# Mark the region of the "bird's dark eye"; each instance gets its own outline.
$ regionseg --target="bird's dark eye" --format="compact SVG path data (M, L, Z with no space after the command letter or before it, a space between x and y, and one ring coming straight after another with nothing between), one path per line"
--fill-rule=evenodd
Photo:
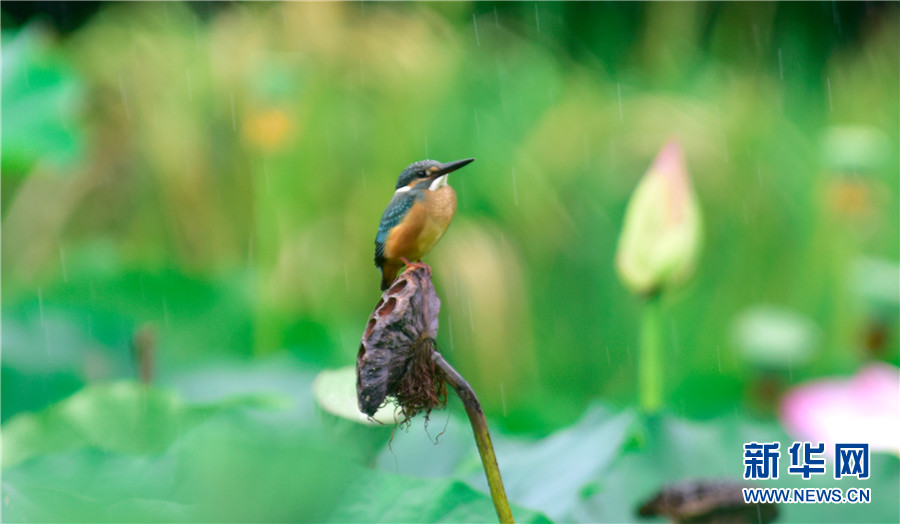
M423 170L419 172L418 171L417 176L420 178L426 178L428 175L427 171Z

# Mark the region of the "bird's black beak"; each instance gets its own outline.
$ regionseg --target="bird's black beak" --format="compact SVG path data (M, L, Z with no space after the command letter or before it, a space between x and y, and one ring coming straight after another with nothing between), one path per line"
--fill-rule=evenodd
M431 178L436 178L454 171L459 169L472 162L476 159L473 158L464 159L455 161L442 164L439 168L430 175Z

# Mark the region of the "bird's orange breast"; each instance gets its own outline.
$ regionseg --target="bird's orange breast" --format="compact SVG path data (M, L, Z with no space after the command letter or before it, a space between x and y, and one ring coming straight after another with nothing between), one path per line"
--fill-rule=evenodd
M429 190L425 192L425 197L414 204L403 221L392 229L385 242L385 255L387 259L398 260L402 257L412 261L419 260L433 248L447 230L455 213L457 202L454 190L449 185L433 191Z

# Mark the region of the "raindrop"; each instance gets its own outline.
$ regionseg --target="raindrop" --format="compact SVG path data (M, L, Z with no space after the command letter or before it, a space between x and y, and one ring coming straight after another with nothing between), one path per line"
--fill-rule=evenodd
M783 68L782 51L780 47L778 50L779 74L779 78L783 81Z
M46 322L45 322L43 302L42 295L42 289L38 287L37 292L39 307L39 317L43 335L44 339L45 350L48 355L50 353L50 349L49 334Z
M267 162L263 162L263 166L264 178L266 183L267 193L271 195L271 186Z
M620 122L623 122L623 108L621 92L621 84L617 82L617 92L618 102L619 112Z
M195 44L195 48L198 52L200 48L200 45L198 35L198 26L196 14L193 17L194 40Z
M472 16L476 40L476 44L480 47L480 40L477 22L477 19L475 13L473 13Z
M465 190L466 184L464 179L459 179L456 181L457 195L459 199L459 206L463 209L467 207L467 194Z
M756 168L757 172L759 185L761 186L763 185L762 180L761 171L761 167L759 161L757 160L756 164Z
M162 301L164 324L168 329L169 326L169 317L167 305L167 301L165 297L163 297Z
M680 347L678 343L678 338L676 324L673 319L670 324L670 328L672 340L672 345L675 355L680 354Z
M722 140L722 147L726 162L730 162L730 158L728 146L727 141L727 134L725 128L724 122L720 118L718 123L721 132Z
M832 5L833 17L834 23L837 29L838 34L841 34L841 27L840 18L837 9L835 0L832 0Z
M720 350L720 346L717 345L716 348L718 369L719 373L722 373L721 355Z
M474 333L475 329L474 322L474 317L472 313L471 302L470 300L467 304L468 309L468 313L470 324L471 331Z
M830 77L826 78L828 96L829 106L829 111L833 111L832 91L831 86Z
M127 101L123 80L120 74L119 78L120 94L122 101L122 103L125 109L127 119L129 120L131 119L130 110Z
M37 287L37 293L39 308L39 317L41 325L43 326L45 322L43 302L42 295L42 289Z
M477 110L474 110L474 117L476 130L476 134L480 140L480 126L478 118Z
M745 224L749 224L747 205L745 201L743 204L743 216Z
M507 94L505 89L506 81L506 69L498 58L496 61L497 65L498 79L500 86L498 94L500 99L501 109L504 116L508 117L510 112L508 106Z
M64 282L68 282L67 271L65 256L63 247L60 244L59 248L60 264L63 280Z
M757 54L761 54L761 45L758 25L754 23L752 26L752 30L755 44L757 52Z
M505 391L503 382L499 382L500 391L501 403L503 415L506 416L507 414L507 407L506 402Z
M513 189L514 201L515 205L518 206L518 198L517 193L516 176L515 169L513 166L512 171L512 185Z
M538 5L536 2L534 5L535 10L536 26L537 30L540 34L541 31L540 22L539 16Z
M611 365L611 357L610 353L609 346L607 346L605 347L606 351L607 361L608 365Z
M328 159L334 159L334 154L332 146L332 140L330 132L325 132L323 138L325 142L325 147Z
M452 321L452 317L448 315L447 317L448 327L449 339L449 343L451 354L454 350L453 335Z
M233 91L230 95L231 108L231 112L233 128L236 132L236 120L235 111L234 94Z
M496 4L493 8L495 23L496 28L500 29L499 28L499 23L498 12L496 6Z
M346 289L349 293L350 289L350 285L348 267L347 263L345 261L344 265L345 281L346 285Z
M427 135L425 138L425 157L428 158L429 156L429 143Z
M588 137L585 135L583 138L583 145L584 153L585 169L587 170L590 165L590 159L589 144Z
M366 179L365 170L360 169L360 174L362 182L362 187L364 191L366 188Z
M193 100L192 91L192 84L190 72L189 70L186 70L186 74L187 88L189 100Z

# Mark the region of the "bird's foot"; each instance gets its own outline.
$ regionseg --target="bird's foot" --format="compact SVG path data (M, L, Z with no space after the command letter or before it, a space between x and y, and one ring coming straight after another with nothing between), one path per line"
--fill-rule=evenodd
M422 263L421 261L417 262L411 262L404 257L401 257L400 260L410 269L415 269L419 268L426 269L430 267L426 264Z

